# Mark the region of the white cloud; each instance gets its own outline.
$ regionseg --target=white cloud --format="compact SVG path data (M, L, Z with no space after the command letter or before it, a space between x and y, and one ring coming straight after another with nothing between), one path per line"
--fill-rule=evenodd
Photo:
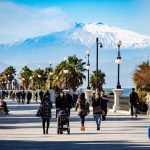
M8 2L0 2L0 43L5 42L13 41L19 39L27 38L41 35L48 34L52 32L60 31L64 30L68 28L72 25L72 23L68 16L58 7L43 8L31 7L23 5L18 5L14 3Z

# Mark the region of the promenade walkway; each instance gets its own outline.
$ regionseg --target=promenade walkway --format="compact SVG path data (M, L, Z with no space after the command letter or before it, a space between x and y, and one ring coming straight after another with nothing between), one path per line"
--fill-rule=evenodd
M96 125L93 119L92 113L86 117L86 124L85 122L86 129L85 133L80 131L80 120L74 111L74 108L71 112L70 124L71 128L71 134L67 136L67 132L62 135L57 135L56 128L55 110L52 111L53 115L50 126L49 133L48 135L43 135L42 132L41 119L36 117L35 116L40 103L36 104L35 101L28 105L27 104L21 105L23 104L18 104L14 101L10 100L6 100L8 104L8 107L10 111L10 115L0 115L0 150L72 150L76 149L77 150L101 150L99 149L108 150L116 150L129 149L134 150L132 149L139 150L150 150L150 142L148 142L147 133L147 127L150 123L150 119L143 115L139 115L138 118L132 118L126 114L120 113L112 113L110 110L108 113L107 121L103 121L101 125L101 130L99 131L96 130Z

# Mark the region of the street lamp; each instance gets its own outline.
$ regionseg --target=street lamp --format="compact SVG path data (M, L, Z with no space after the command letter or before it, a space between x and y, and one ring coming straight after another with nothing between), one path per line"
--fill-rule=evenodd
M25 78L22 78L23 88L24 90L24 84Z
M89 61L90 51L88 49L86 52L87 57L88 55L88 60L87 64L86 69L88 72L88 80L87 89L90 89L89 80L89 73L90 65Z
M52 64L52 63L49 59L50 70L50 74L49 72L50 78L50 89L52 89L52 86L51 83L52 85L51 80L51 76L54 74L51 72Z
M49 73L50 77L50 89L52 89L51 76L54 74L51 72Z
M118 78L117 85L117 89L121 89L120 80L120 64L122 63L121 56L120 49L122 42L120 41L117 42L118 50L118 55L116 60L115 61L116 64L118 64Z
M49 60L49 62L48 62L50 66L51 69L52 62Z
M66 74L70 73L69 72L69 70L65 68L63 71L63 72L65 75L65 89L67 89L67 78Z
M96 88L100 88L98 86L98 47L99 45L101 49L103 47L102 43L98 41L98 36L96 39Z
M39 81L38 79L39 83L39 90L41 86L41 83L40 78L42 77L39 73L38 75Z

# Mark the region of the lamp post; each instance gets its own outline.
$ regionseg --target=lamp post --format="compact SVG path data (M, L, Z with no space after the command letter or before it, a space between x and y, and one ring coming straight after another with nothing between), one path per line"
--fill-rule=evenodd
M116 85L117 89L121 89L120 80L120 64L122 63L121 56L120 49L122 42L120 41L119 40L117 44L118 48L118 55L116 60L115 61L116 64L118 64L118 72L117 83L117 87Z
M90 51L88 51L90 50L86 51L86 54L88 58L88 60L87 64L86 69L88 72L88 80L87 89L90 89L89 80L89 73L90 65L89 61Z
M67 86L67 78L66 74L70 73L69 72L69 70L65 68L63 71L63 72L65 75L65 89L69 88Z
M49 73L50 77L50 89L52 89L52 87L51 76L54 74L51 72Z
M39 81L38 79L39 83L39 90L41 88L41 84L40 79L42 76L40 74L38 75Z
M101 42L100 43L97 36L96 41L96 88L100 88L98 86L98 47L99 45L101 49L103 46Z
M50 74L49 72L50 78L50 89L52 89L51 76L54 74L51 72L52 64L52 63L49 59L50 70Z
M24 84L25 78L22 78L23 86L23 90L24 88Z
M33 77L31 76L29 77L30 81L28 89L29 87L29 90L32 86L32 81Z

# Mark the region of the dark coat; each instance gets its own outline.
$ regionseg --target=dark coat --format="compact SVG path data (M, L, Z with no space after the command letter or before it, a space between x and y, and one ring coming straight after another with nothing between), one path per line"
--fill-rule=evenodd
M65 96L66 102L66 107L70 109L72 108L73 104L73 100L71 95L67 93Z
M61 97L59 94L56 98L55 104L57 109L59 108L60 109L64 108L65 110L67 107L66 100L64 95Z
M98 107L102 108L100 107L102 107L101 102L101 98L100 98L96 100L95 97L92 97L92 104L93 110L93 114L101 114L102 113L102 109L98 110L100 111L94 110ZM97 111L97 112L96 113L96 111Z
M25 99L26 94L25 91L22 91L21 94L22 99Z
M40 100L43 100L44 92L42 90L39 92Z
M107 104L109 101L107 96L103 96L102 98L101 96L101 106L102 110L106 110L107 108Z
M85 99L82 100L78 99L76 103L76 105L75 109L78 113L79 116L84 116L88 115L89 111L89 103L87 103Z
M139 98L137 93L135 92L131 92L129 96L130 100L130 103L133 105L137 105L138 101L139 103Z
M28 91L27 94L27 100L31 100L32 96L32 93Z
M43 100L40 106L40 110L42 111L42 118L51 118L51 110L53 106L52 107L52 103L49 98L49 95L46 93L43 98Z

